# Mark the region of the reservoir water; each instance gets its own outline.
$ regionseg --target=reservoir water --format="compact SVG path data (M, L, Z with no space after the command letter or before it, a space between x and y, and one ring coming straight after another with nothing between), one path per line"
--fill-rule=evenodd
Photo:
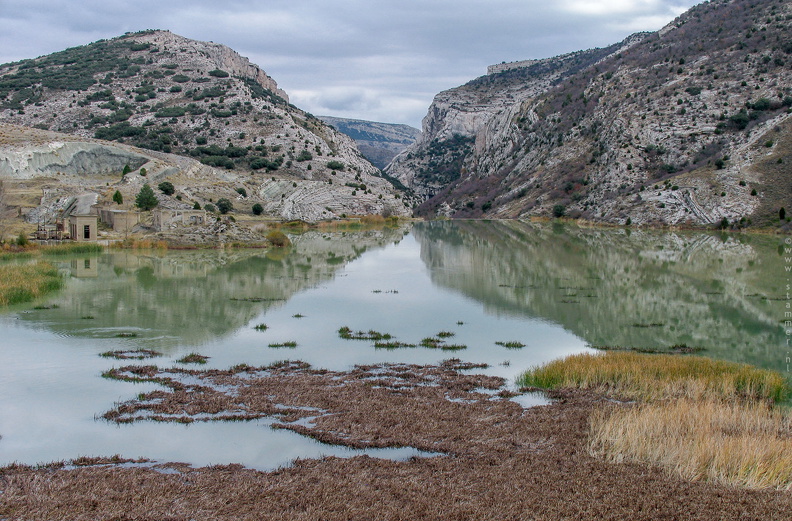
M259 366L286 359L304 361L319 369L344 370L358 364L397 362L429 364L453 357L490 366L485 372L512 380L530 366L599 346L663 349L680 344L703 349L701 354L776 369L789 376L786 337L782 321L786 296L782 238L650 231L589 229L550 223L440 221L382 229L339 232L311 231L292 235L293 247L285 250L113 251L53 261L66 277L65 288L37 302L0 310L0 466L14 462L33 464L84 456L122 456L202 465L236 463L259 469L278 468L297 458L356 454L360 452L324 445L286 430L271 430L267 421L221 423L165 424L144 421L120 427L98 418L115 404L157 387L152 384L132 384L101 378L101 372L133 362L170 367L189 352L209 356L207 367L225 368L241 363ZM447 342L467 347L453 352L421 347L378 350L368 341L342 339L337 332L343 326L386 333L410 345L442 332L453 333ZM99 355L109 350L157 350L162 356L141 362L116 360ZM415 454L409 448L368 453L396 458ZM517 342L525 347L508 348L497 343ZM542 402L541 398L526 397L526 405ZM296 341L294 348L268 346Z

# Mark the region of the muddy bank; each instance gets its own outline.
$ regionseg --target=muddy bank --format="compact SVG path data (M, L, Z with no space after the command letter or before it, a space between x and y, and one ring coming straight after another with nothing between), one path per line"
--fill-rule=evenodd
M770 491L752 491L684 481L655 468L637 464L607 464L591 457L587 452L588 418L594 408L619 406L601 397L575 392L558 392L552 405L526 409L507 399L501 378L477 375L472 366L451 360L437 367L396 364L358 367L348 372L317 371L301 363L284 363L265 368L237 367L227 371L175 369L160 370L152 366L129 366L107 376L158 381L166 387L119 406L105 415L109 421L214 421L268 416L276 418L278 425L327 442L357 447L410 446L442 455L399 462L361 456L347 459L300 460L291 467L268 473L232 466L193 469L184 465L156 466L140 464L125 467L106 460L92 466L36 469L14 467L0 470L0 519L312 519L534 519L538 520L589 519L653 520L658 519L734 519L779 520L792 518L792 494Z

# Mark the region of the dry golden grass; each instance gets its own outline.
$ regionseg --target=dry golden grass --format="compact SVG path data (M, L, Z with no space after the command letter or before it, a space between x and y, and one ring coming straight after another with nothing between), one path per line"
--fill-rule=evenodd
M63 281L55 268L49 263L42 262L33 264L0 266L0 306L3 306L31 301L38 297L62 287Z
M591 418L590 452L611 462L634 461L658 465L686 479L713 481L735 486L754 488L774 488L788 491L792 489L792 420L789 415L763 402L749 403L683 399L675 402L644 404L630 408L619 408L615 411L602 409L594 413Z
M748 365L694 356L647 354L628 352L606 352L595 354L578 354L533 368L519 378L520 385L554 389L561 388L588 389L621 397L646 401L685 397L692 399L715 398L725 399L742 398L767 399L779 402L789 396L790 390L783 376L775 372L756 368Z

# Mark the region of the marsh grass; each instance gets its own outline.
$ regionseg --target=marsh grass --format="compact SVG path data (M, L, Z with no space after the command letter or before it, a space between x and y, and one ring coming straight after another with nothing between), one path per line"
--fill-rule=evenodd
M414 344L405 343L397 341L388 341L386 342L375 342L374 347L378 349L388 349L409 348L414 348L417 346Z
M338 331L340 338L350 340L365 340L379 342L377 341L390 340L394 337L387 333L383 333L373 330L369 330L368 332L360 331L354 331L350 328L346 326L342 326Z
M104 247L96 243L65 243L61 244L41 246L41 251L42 255L49 256L56 256L76 254L96 253L100 253L104 251Z
M209 358L208 356L197 354L199 353L191 353L187 355L176 361L177 363L188 364L188 363L195 364L206 364Z
M267 324L262 323L257 325L252 328L259 331L265 331L269 328Z
M44 261L32 264L0 266L0 306L4 306L29 302L48 293L62 288L63 281L56 268Z
M592 415L589 447L591 454L612 462L635 461L659 465L686 479L714 481L734 486L792 490L792 420L788 414L763 402L726 402L714 399L698 400L683 399L671 402L642 404L636 407L598 410Z
M441 338L431 337L427 337L422 339L419 345L426 348L435 349L440 349L446 351L454 351L467 349L467 345L459 344L448 344Z
M272 343L268 344L268 347L273 348L296 348L299 344L295 341L285 341L287 342L277 343Z
M552 389L561 388L572 388L587 389L627 398L649 401L662 399L687 397L692 399L715 398L725 399L730 398L765 399L778 402L790 396L790 390L782 375L772 371L755 368L747 365L695 356L682 356L662 354L654 355L629 352L617 352L612 351L596 354L579 354L532 368L518 378L519 385Z
M136 350L117 350L104 352L100 354L101 357L119 359L119 360L132 359L140 360L162 356L160 352L148 349L140 349Z
M511 349L517 349L525 347L525 344L522 343L518 341L509 341L505 342L501 341L496 341L495 344L504 347Z

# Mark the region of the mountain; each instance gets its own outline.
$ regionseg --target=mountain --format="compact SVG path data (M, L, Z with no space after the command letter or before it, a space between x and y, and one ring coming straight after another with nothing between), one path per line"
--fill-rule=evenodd
M339 118L328 116L318 116L318 118L353 139L364 157L377 167L384 170L394 157L408 146L415 142L421 134L421 131L408 125L383 123L352 119Z
M289 103L288 97L265 72L228 47L214 43L194 41L166 31L148 30L61 51L50 55L0 66L0 122L68 134L77 138L112 141L147 151L143 154L168 154L191 158L209 169L195 169L202 173L196 189L188 179L176 184L177 205L191 208L195 201L202 205L220 197L234 197L236 209L247 212L256 203L262 204L267 215L288 219L317 220L364 214L406 215L410 212L397 190L361 155L351 139ZM182 172L177 168L155 179L161 181ZM17 175L41 176L37 167ZM180 163L184 160L170 158L169 162ZM25 145L16 140L17 149Z
M514 217L562 215L615 224L706 225L729 223L778 224L780 207L792 205L792 118L792 6L782 1L715 0L697 5L658 32L637 34L609 48L589 50L553 58L493 66L487 75L436 96L424 120L422 138L399 155L385 171L425 198L417 213L425 215L443 214L455 217Z

